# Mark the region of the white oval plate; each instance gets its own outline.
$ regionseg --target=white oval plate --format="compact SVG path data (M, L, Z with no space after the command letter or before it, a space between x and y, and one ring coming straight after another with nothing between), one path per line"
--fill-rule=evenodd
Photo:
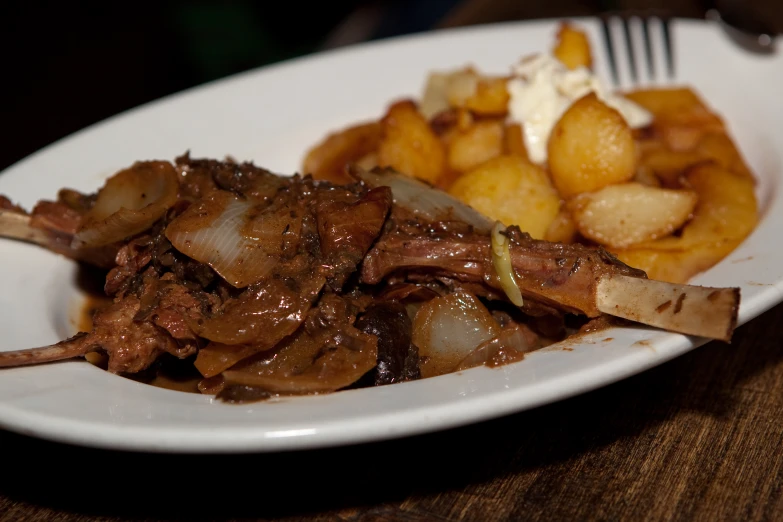
M495 369L483 368L404 384L247 405L225 405L208 397L156 388L111 375L81 360L0 371L0 426L29 435L76 444L118 449L175 452L241 452L321 447L391 438L458 426L527 409L578 394L627 377L687 352L704 341L643 328L605 330L568 347L573 350L549 349L532 354L522 362ZM37 199L54 197L61 186L94 192L106 176L140 159L171 159L189 149L194 157L230 155L287 174L297 170L306 148L323 138L327 132L364 118L378 118L393 98L419 95L428 71L474 64L485 72L504 73L524 54L547 50L552 45L556 22L545 21L470 28L388 40L291 61L216 82L135 109L68 137L9 168L0 177L0 190L30 209ZM783 285L783 250L777 229L783 215L779 186L783 156L783 114L778 93L783 81L783 61L780 56L759 58L740 53L717 29L698 22L677 22L673 28L679 82L694 86L726 120L760 181L758 192L764 219L751 237L724 261L694 281L698 284L742 287L741 324L780 302ZM0 349L10 350L53 343L73 333L72 316L79 303L73 263L37 247L1 240ZM590 31L599 74L607 78L598 28L591 20L578 20Z

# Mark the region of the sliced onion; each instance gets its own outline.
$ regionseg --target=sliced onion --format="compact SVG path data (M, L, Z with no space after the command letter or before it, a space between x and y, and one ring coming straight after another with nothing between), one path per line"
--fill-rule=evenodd
M522 360L526 354L538 348L540 344L537 335L525 326L515 324L505 328L495 337L483 343L457 365L454 371L460 371L483 365L494 367Z
M102 246L126 239L147 229L165 214L168 209L177 201L179 186L178 176L172 164L163 160L137 163L109 178L104 186L98 193L94 206L86 213L79 229L73 239L72 248L78 248Z
M500 328L487 309L474 294L459 290L445 296L435 298L423 304L419 309L414 319L412 340L419 350L419 355L424 357L420 367L422 377L429 377L451 372L459 363L479 346L500 333Z
M269 235L259 231L260 225L256 223L254 227L248 227L249 213L255 206L253 202L240 199L228 191L216 191L208 197L194 204L170 223L165 232L166 236L176 249L191 258L208 265L229 283L238 288L242 288L260 280L269 274L276 264L277 258L269 253L267 242L258 238ZM244 234L250 229L255 235L255 239ZM279 239L282 235L282 229L276 234ZM279 223L275 219L273 226L277 227Z
M502 233L505 229L501 222L497 221L492 229L491 238L491 245L493 266L499 278L501 287L511 302L518 307L522 307L524 303L519 286L516 282L512 265L508 238Z
M389 186L392 190L394 202L412 213L429 221L446 220L456 220L463 221L471 225L480 233L489 233L492 226L491 220L471 207L463 203L446 192L430 186L418 180L387 168L382 172L378 170L370 171L359 171L355 174L370 187Z

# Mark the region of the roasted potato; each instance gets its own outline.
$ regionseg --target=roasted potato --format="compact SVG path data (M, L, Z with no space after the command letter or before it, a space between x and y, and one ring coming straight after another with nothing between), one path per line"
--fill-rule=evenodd
M541 168L518 156L502 155L483 163L460 177L454 183L448 191L454 196L492 219L500 221L506 225L516 225L535 238L541 239L559 211L561 201L546 172Z
M507 123L504 128L504 153L521 157L525 159L529 159L529 157L526 146L524 141L523 130L521 125L517 123Z
M672 282L686 282L695 275L713 266L734 250L753 230L758 222L758 212L753 180L735 174L713 162L692 166L684 176L685 184L697 193L698 199L693 218L684 226L680 235L642 243L627 249L617 249L613 252L625 263L645 270L649 277Z
M510 97L506 87L507 78L501 77L484 77L479 79L474 93L465 99L463 107L480 116L505 116L508 111L508 104Z
M504 129L502 120L487 120L477 122L465 131L458 133L449 140L447 154L449 168L458 172L465 172L488 160L500 155L503 150Z
M468 110L479 116L506 116L508 109L509 96L506 86L507 77L483 76L470 67L446 73L442 72L431 73L428 78L422 98L421 111L425 118L430 119L436 115L451 108L459 108Z
M661 182L660 178L656 175L654 171L648 167L644 165L639 165L636 171L632 180L643 185L655 187L661 187Z
M436 184L444 172L446 161L446 153L444 145L432 129L428 122L418 110L414 102L406 99L393 104L381 121L381 138L377 153L379 167L391 167L404 174Z
M592 68L592 59L589 41L586 34L582 31L567 23L560 24L557 39L553 53L556 58L570 69L576 69L580 67Z
M606 186L595 192L580 194L568 202L567 207L573 217L579 231L583 236L600 244L615 248L622 248L668 235L683 225L691 216L697 202L697 194L690 190L678 190L653 187L634 182Z
M576 237L578 231L575 223L570 213L564 206L550 224L543 238L547 241L559 243L572 243Z
M749 179L753 179L753 174L739 151L730 137L725 132L707 132L702 137L695 147L695 151L703 160L710 159L715 161L722 167L734 173Z
M353 164L360 169L368 171L378 166L378 157L377 152L374 151L358 159Z
M707 161L713 161L723 168L748 179L753 179L753 175L746 163L729 136L719 132L706 132L701 137L692 150L672 150L661 142L657 142L653 145L645 145L640 157L639 166L647 168L659 178L665 186L672 187L680 186L682 176L689 167Z
M655 149L649 149L641 155L639 162L639 169L647 169L657 177L665 187L680 187L682 182L681 178L687 168L701 161L702 157L697 151L675 151L668 149L665 145L661 144Z
M325 140L308 151L304 160L302 170L302 174L312 174L315 179L328 180L337 183L343 183L351 181L346 172L346 166L375 151L379 146L381 139L381 126L379 122L370 122L353 126L327 136Z
M686 246L730 239L743 240L752 232L758 221L758 210L754 183L749 179L738 176L714 163L704 163L692 167L685 175L686 185L696 191L699 201L694 217L681 233L681 244Z
M686 283L697 274L709 269L731 252L740 242L733 241L710 245L702 245L691 250L663 250L651 248L635 248L620 250L614 253L620 260L628 265L645 271L648 278L663 281L675 283Z
M593 191L609 185L628 181L634 176L636 165L636 149L630 128L619 112L600 101L594 93L590 93L573 103L554 126L548 144L548 159L550 171L556 188L565 199L580 193Z
M671 150L680 151L692 150L706 133L714 132L725 133L725 128L722 120L707 107L695 92L688 88L658 88L627 92L625 96L650 111L654 115L653 130L662 139Z

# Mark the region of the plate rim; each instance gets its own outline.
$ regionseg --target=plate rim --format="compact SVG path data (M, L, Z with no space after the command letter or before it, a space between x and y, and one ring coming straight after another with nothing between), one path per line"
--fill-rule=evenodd
M468 415L453 417L449 420L389 431L390 426L377 427L360 437L339 437L339 424L317 433L303 433L286 437L271 438L259 437L262 428L255 426L232 427L224 429L242 439L228 444L223 440L211 445L201 435L162 444L153 441L160 436L156 427L130 429L125 426L102 426L99 437L84 438L84 429L89 431L93 422L63 418L53 425L41 419L46 415L26 411L19 415L8 415L13 408L0 401L0 426L15 432L48 440L89 447L118 450L172 453L205 453L276 452L330 447L408 437L477 423L550 404L609 385L669 361L702 345L708 341L668 333L662 335L670 348L653 359L641 359L630 365L625 358L611 361L604 366L617 366L611 378L588 367L575 374L585 373L578 386L552 391L527 404L516 407L513 393L505 393L503 406ZM392 46L401 41L412 42L443 37L529 26L550 26L568 19L577 23L596 23L597 17L561 17L530 20L498 22L401 35L310 54L241 72L176 92L115 114L74 132L51 143L8 166L0 174L17 169L87 133L96 131L117 121L147 111L153 111L163 104L214 89L220 89L258 74L298 66L326 58L364 51L370 52L377 47ZM775 285L758 291L751 307L741 308L739 326L758 316L783 301L783 274ZM677 19L677 23L695 27L708 26L709 22L692 19ZM471 396L463 404L470 407L487 400L486 396ZM565 378L573 378L574 373L548 381L550 387ZM370 417L387 417L387 424L397 418L384 413ZM446 404L439 407L445 410L454 405ZM138 437L127 436L130 430ZM124 432L123 436L116 436L115 432ZM779 195L772 203L781 201Z

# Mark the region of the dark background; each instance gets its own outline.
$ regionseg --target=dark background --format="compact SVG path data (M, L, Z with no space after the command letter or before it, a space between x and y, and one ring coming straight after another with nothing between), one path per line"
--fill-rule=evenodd
M91 3L69 2L3 2L1 9L0 47L3 51L2 118L5 139L0 151L0 170L40 148L79 129L130 108L189 87L280 60L356 42L440 28L505 20L584 15L615 8L664 5L680 16L704 16L706 1L556 0L545 1L499 0L338 0L314 2L259 2L236 0L231 1L111 2ZM780 0L758 0L762 3L780 4Z
M4 2L0 12L4 27L0 32L3 55L3 122L7 129L0 159L1 169L55 140L119 112L174 92L231 74L357 39L378 38L430 29L457 4L457 0L374 2L351 0L312 2L257 2L236 0L191 2L104 2L100 3L54 2L42 5L31 2ZM338 25L359 8L360 34L347 40Z

